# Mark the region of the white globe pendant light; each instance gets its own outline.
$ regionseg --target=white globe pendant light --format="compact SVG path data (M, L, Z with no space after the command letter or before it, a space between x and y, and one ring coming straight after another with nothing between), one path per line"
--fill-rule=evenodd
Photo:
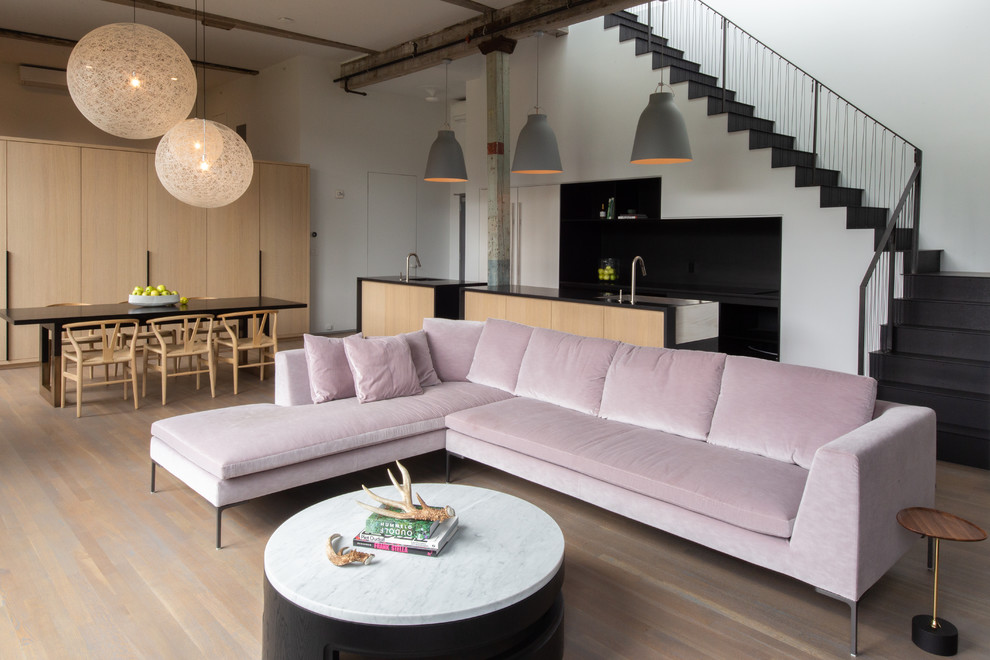
M129 139L145 139L162 135L171 127L188 116L195 102L197 81L191 62L181 47L168 36L153 28L135 23L117 23L100 27L88 33L73 48L68 61L66 75L70 96L79 110L90 122L110 134Z
M165 189L179 200L196 207L213 208L224 206L238 199L248 188L253 178L254 166L252 155L248 146L235 132L220 123L198 118L183 121L166 132L156 149L155 164L157 175Z

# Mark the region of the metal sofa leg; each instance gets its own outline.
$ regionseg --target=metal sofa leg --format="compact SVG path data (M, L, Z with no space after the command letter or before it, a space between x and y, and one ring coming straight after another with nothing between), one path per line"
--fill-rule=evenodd
M221 533L222 517L222 513L225 507L216 507L216 549L219 550L222 548L221 541Z
M157 464L153 461L151 461L151 473L150 492L155 494L156 490L156 470Z
M446 483L451 483L451 478L452 458L463 459L463 457L461 456L445 450L446 458Z
M855 658L858 653L857 633L858 627L858 601L851 600L817 587L815 587L816 592L847 604L850 608L850 655Z

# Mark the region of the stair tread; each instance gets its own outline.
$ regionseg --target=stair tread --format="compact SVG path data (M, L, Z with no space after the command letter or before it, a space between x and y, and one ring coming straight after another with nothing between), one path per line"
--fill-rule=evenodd
M909 297L911 298L898 298L898 300L905 302L940 303L938 304L968 305L985 306L990 306L990 302L984 301L958 300L950 300L939 298Z
M990 367L990 361L986 360L978 360L966 358L946 357L936 355L915 353L884 351L874 351L873 354L894 358L902 358L916 360L922 360L961 365L965 366Z
M887 381L882 380L878 383L882 387L893 388L913 391L925 394L971 399L982 401L990 401L990 393L936 387L932 386L908 383L897 381Z
M990 330L982 330L955 328L944 326L934 326L921 324L899 323L895 327L915 330L919 330L935 332L954 333L958 333L972 335L990 335Z

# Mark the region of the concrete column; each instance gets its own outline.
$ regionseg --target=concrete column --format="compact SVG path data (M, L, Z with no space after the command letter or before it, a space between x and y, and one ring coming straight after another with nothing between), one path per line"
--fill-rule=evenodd
M488 191L488 285L509 285L510 261L510 164L508 143L509 139L509 71L508 54L500 50L486 53L487 95L487 155Z

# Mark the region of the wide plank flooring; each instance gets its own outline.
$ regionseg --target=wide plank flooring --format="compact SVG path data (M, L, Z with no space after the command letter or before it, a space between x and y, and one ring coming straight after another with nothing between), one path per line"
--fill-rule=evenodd
M187 381L169 385L169 405L162 408L157 383L151 383L138 411L122 399L120 388L86 391L81 420L72 407L53 409L38 395L36 368L0 369L0 658L258 658L261 654L263 551L268 537L283 520L314 502L370 484L387 484L383 467L256 500L224 512L224 550L213 549L214 508L164 471L159 471L158 494L149 493L148 429L155 419L198 410L272 400L272 381L242 376L240 396L233 396L230 369L220 371L216 400ZM470 461L455 462L455 482L502 490L536 503L555 518L566 535L565 642L566 658L848 658L848 608L805 585ZM919 539L906 556L860 601L860 656L870 658L927 658L910 640L911 616L931 610L931 574L925 570L925 542ZM960 658L990 658L990 543L942 543L939 613L960 628ZM939 463L937 505L986 527L990 524L990 472ZM439 452L408 461L415 482L443 480L443 459Z

